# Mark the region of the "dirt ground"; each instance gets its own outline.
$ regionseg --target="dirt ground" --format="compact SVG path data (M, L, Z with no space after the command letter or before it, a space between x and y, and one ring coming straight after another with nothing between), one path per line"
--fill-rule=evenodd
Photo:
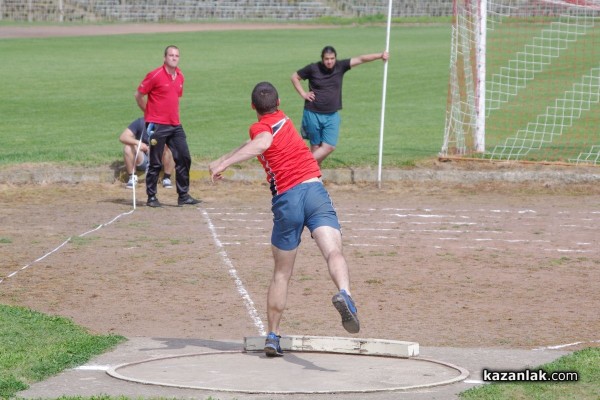
M351 269L352 288L362 325L360 337L415 341L425 346L506 347L533 348L581 342L580 347L598 345L600 290L600 189L599 185L488 184L462 185L431 181L387 184L381 189L371 185L328 185L343 225L345 253ZM270 194L265 184L225 182L215 186L195 180L191 193L205 201L198 207L176 207L176 192L158 189L163 209L145 208L143 185L137 189L138 206L133 212L132 193L121 184L23 185L0 185L0 302L64 316L96 333L114 333L129 336L218 339L238 339L259 334L266 324L266 293L272 270L270 246ZM298 256L282 327L283 334L346 336L330 300L335 291L323 259L306 231ZM3 27L0 37L22 37L220 29L248 29L248 25L202 24L135 24L110 26ZM274 28L254 25L250 29Z
M380 189L373 185L326 185L334 200L343 228L345 253L351 269L352 291L358 306L362 327L359 337L415 341L425 346L506 347L533 348L581 342L583 346L598 345L600 290L600 189L595 185L569 185L562 188L520 184L475 185L458 187L454 184L408 182L387 184ZM219 339L238 339L259 334L266 325L266 293L272 270L270 247L271 214L269 188L259 183L222 182L217 185L195 180L191 193L205 201L198 207L177 207L174 190L159 189L159 199L166 205L161 209L146 208L143 183L137 190L137 208L133 210L132 191L124 188L123 183L64 185L3 185L0 189L0 302L67 317L96 333L113 333L129 336ZM283 334L346 336L330 300L335 291L322 256L306 231L298 256L283 325Z

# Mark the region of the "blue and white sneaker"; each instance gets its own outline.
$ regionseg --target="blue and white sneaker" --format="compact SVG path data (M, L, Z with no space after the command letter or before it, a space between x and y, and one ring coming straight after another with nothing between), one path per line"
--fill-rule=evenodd
M345 329L350 333L358 333L360 329L360 324L357 315L357 310L355 305L351 297L345 290L341 290L340 292L333 296L332 301L333 304L340 314L342 318L342 324Z
M131 189L133 189L135 185L137 182L137 176L135 175L130 175L129 179L126 185L126 188Z
M173 188L173 186L171 180L168 178L166 178L162 180L162 184L163 188L168 189Z
M278 357L283 356L283 352L280 346L280 340L281 336L277 335L273 332L270 332L266 338L264 350L267 357Z

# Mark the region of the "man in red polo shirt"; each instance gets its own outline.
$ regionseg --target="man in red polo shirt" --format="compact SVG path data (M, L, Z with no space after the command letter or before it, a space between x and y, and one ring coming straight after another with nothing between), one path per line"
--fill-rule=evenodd
M171 151L176 165L176 185L179 206L197 204L202 202L189 196L189 173L191 165L191 158L184 130L179 120L179 99L183 94L184 76L178 66L180 56L178 47L171 45L164 50L164 64L148 73L139 86L135 94L135 98L139 108L143 111L150 140L149 165L146 178L147 205L151 207L162 207L156 196L157 190L157 184L162 165L162 157L166 144Z

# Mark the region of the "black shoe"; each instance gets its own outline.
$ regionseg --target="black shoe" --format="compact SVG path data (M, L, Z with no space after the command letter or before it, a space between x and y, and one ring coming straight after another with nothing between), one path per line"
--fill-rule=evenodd
M148 197L148 200L146 204L147 206L156 208L157 207L162 207L161 203L158 200L156 196L150 196L152 197Z
M188 205L192 205L201 203L202 201L194 198L188 195L187 196L182 198L180 197L178 200L178 206Z

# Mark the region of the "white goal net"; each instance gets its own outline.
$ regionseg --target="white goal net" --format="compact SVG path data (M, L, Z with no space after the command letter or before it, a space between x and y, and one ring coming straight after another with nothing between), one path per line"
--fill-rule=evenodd
M594 165L600 165L600 0L548 0L544 1L516 0L454 0L454 12L447 111L444 141L440 156L452 157Z

